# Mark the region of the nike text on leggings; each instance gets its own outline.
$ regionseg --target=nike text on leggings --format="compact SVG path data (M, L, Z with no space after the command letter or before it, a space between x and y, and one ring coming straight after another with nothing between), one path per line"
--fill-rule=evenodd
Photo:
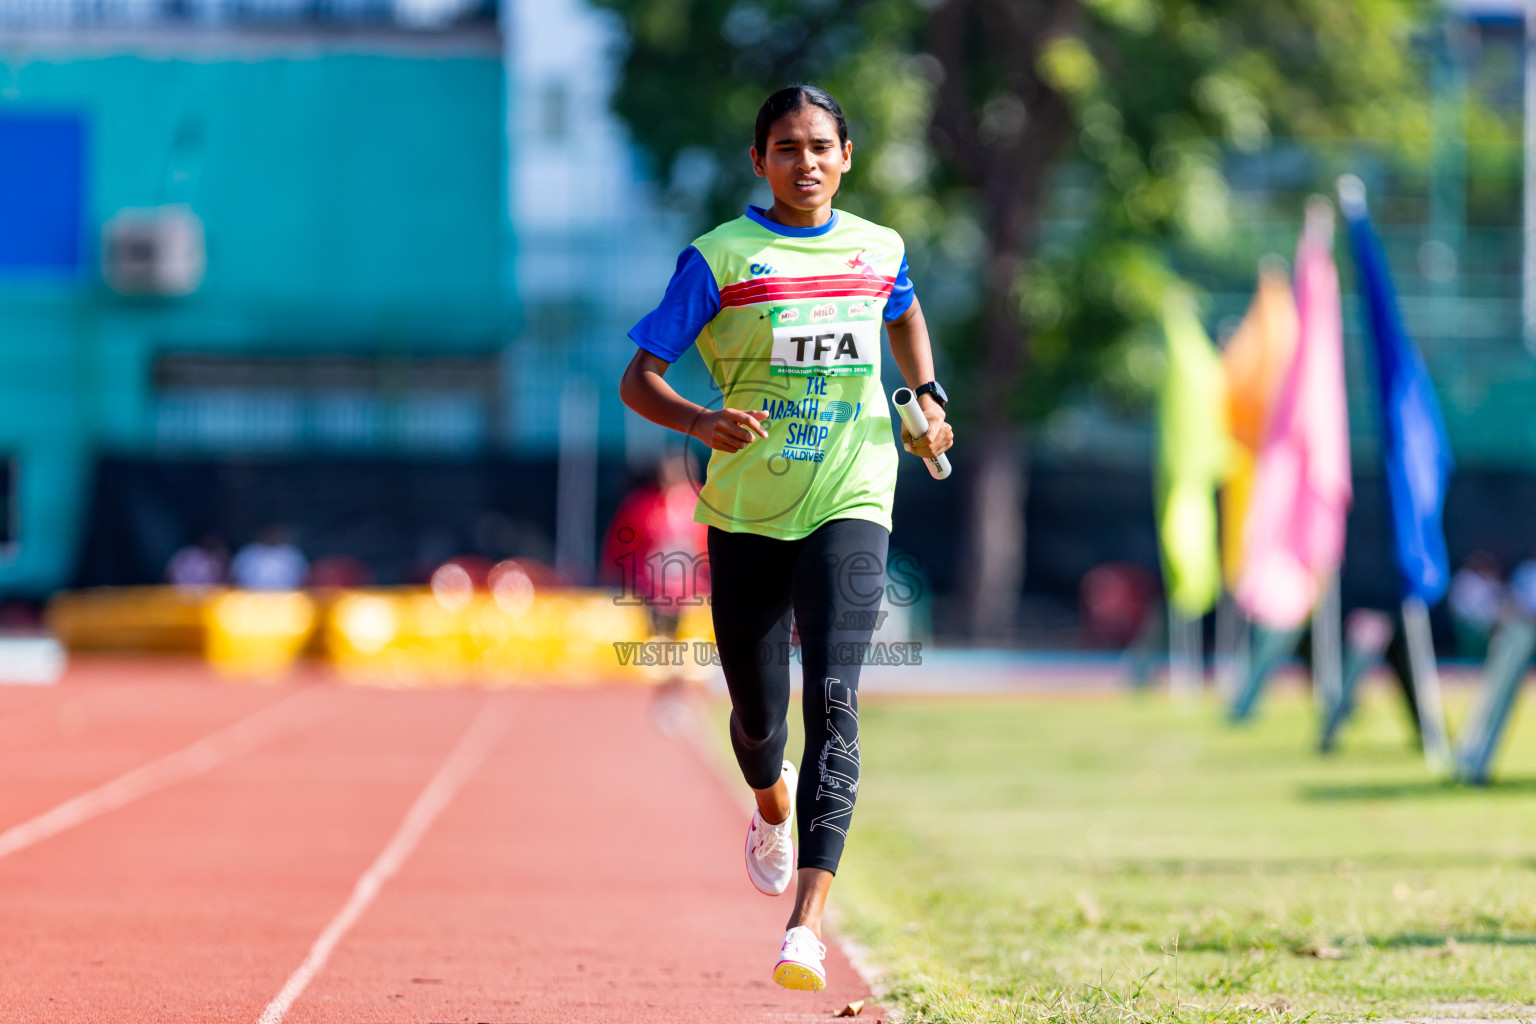
M746 783L756 790L771 787L780 775L787 735L791 659L782 656L790 641L792 620L801 644L805 744L796 799L798 865L836 872L851 819L860 779L857 698L859 672L883 593L889 534L881 525L856 518L828 521L805 538L789 541L710 527L708 537L716 641L732 704L731 742Z

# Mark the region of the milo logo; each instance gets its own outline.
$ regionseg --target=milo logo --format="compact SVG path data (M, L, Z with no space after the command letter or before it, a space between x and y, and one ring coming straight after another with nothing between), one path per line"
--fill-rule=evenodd
M817 323L831 319L837 315L837 307L835 303L826 303L812 308L810 318L812 323Z
M800 316L800 310L797 308L789 308L779 312L778 317L779 323L784 324L793 323L798 321Z
M848 309L848 316L860 316L865 315L868 311L868 306L864 303L860 302L851 304Z

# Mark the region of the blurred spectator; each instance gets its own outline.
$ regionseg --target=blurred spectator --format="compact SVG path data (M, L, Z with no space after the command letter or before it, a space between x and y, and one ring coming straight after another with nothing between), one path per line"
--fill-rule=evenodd
M1458 653L1464 657L1481 658L1486 656L1490 636L1504 614L1507 596L1497 560L1486 551L1473 551L1453 577L1449 588L1448 603L1456 634Z
M178 588L197 589L220 585L226 582L228 563L227 549L217 537L210 534L205 536L196 543L187 545L176 551L168 561L165 571L165 581Z
M540 588L559 588L568 586L568 582L550 566L536 559L519 557L501 560L489 573L487 586L494 591L496 580L496 570L515 568L534 585Z
M461 571L474 590L487 590L489 575L494 565L489 559L476 555L461 555L447 560L440 566L435 569L431 578L435 580L443 568L452 566Z
M605 540L602 567L606 580L620 588L624 599L644 601L655 635L674 637L683 608L696 604L709 589L707 561L707 528L693 520L697 497L686 455L677 454L666 457L658 464L654 482L648 481L631 491L618 508Z
M1517 565L1510 579L1510 596L1515 610L1526 617L1536 619L1536 555L1527 558Z
M1095 567L1084 576L1079 587L1079 609L1083 628L1089 643L1094 646L1121 649L1127 647L1136 636L1152 605L1157 593L1157 580L1146 569L1130 563L1112 562Z
M262 531L255 540L239 549L231 564L231 580L238 587L250 590L276 591L297 589L303 586L308 575L308 562L300 550L289 541L285 530L277 526L269 526Z
M429 579L429 586L437 600L446 608L456 611L468 606L476 591L486 590L493 567L488 560L475 556L460 556L446 561L434 570Z

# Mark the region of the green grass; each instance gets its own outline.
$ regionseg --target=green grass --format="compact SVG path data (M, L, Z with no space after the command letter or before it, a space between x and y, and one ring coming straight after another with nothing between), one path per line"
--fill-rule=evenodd
M1470 1004L1529 1007L1536 993L1536 716L1517 717L1498 769L1503 784L1476 791L1436 783L1413 748L1401 706L1384 691L1370 698L1331 759L1314 754L1314 713L1302 699L1271 700L1252 726L1229 729L1214 707L1179 709L1158 698L1011 699L908 701L868 699L862 707L863 787L834 898L846 931L868 948L894 1005L910 1020L933 1022L1347 1020L1378 1016L1471 1016L1490 1012Z

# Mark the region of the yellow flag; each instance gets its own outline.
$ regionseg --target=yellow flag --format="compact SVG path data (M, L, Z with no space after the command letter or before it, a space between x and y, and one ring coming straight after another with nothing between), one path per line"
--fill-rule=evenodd
M1261 268L1257 292L1242 322L1221 353L1227 385L1227 406L1232 438L1230 471L1222 492L1222 567L1229 588L1234 587L1246 560L1245 528L1256 471L1257 455L1282 379L1294 356L1299 330L1298 315L1289 277L1282 267L1268 264Z
M1188 618L1200 617L1213 606L1221 590L1215 492L1227 469L1230 442L1227 421L1226 381L1219 356L1197 318L1191 296L1183 292L1170 294L1163 309L1168 359L1167 373L1159 404L1156 472L1158 529L1168 599L1172 607Z

